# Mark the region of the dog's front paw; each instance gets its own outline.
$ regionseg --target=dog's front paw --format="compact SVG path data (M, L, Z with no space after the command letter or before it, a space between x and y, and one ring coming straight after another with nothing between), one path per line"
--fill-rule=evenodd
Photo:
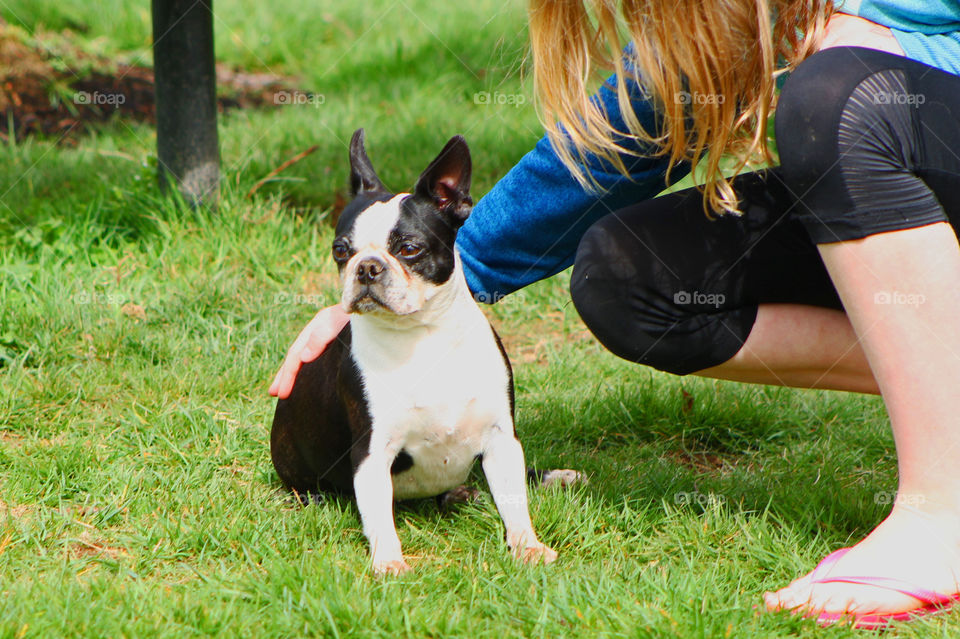
M398 575L408 572L412 570L410 566L402 559L382 559L372 561L372 567L374 572L377 576Z
M531 545L519 547L514 550L514 556L526 564L549 564L555 561L558 556L557 552L544 544L538 542Z
M535 564L540 563L549 564L556 560L558 555L556 551L539 541L534 532L530 530L513 533L508 533L507 538L509 547L513 556L518 559L527 564Z

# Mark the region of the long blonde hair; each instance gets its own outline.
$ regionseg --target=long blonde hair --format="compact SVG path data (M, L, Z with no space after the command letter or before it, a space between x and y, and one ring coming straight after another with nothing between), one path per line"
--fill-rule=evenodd
M704 207L707 214L737 213L737 199L728 179L721 174L721 157L727 153L737 158L736 173L753 161L773 161L767 139L768 120L774 107L776 76L815 51L832 8L831 0L530 0L530 31L539 114L555 149L569 170L584 186L597 187L584 168L588 153L611 164L627 177L629 172L619 153L631 154L617 139L638 141L654 155L668 156L671 169L684 160L697 167L698 176L703 179ZM616 98L628 131L615 130L599 106L589 100L590 88L599 70L616 72ZM645 131L629 104L629 83L639 81L658 111L659 131ZM625 53L621 49L626 40L635 45Z

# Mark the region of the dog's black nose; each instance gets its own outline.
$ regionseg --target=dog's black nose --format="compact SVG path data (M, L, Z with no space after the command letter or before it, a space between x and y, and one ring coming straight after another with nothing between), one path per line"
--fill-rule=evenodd
M384 270L386 266L384 262L376 258L366 258L357 265L356 273L357 279L361 284L371 284L377 281Z

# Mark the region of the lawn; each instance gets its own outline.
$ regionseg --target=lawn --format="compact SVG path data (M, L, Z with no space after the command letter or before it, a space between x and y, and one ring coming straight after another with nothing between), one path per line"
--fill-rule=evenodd
M151 126L115 119L65 143L53 138L8 139L0 153L0 637L201 636L727 637L863 636L846 628L819 630L810 622L755 612L761 594L808 570L829 551L862 538L884 515L896 483L893 444L881 400L848 394L790 390L675 377L625 363L606 353L586 332L569 301L565 273L507 298L489 310L515 364L519 432L529 461L540 467L574 467L590 473L590 485L570 491L533 491L530 504L537 532L561 554L553 566L521 567L508 558L491 499L444 515L431 500L398 507L397 526L414 571L399 578L373 579L355 506L346 499L299 507L285 495L269 460L268 441L274 402L265 391L291 340L317 309L337 299L329 217L346 190L346 139L360 125L367 129L368 149L386 184L405 189L451 135L464 133L474 154L474 195L483 194L541 135L532 104L523 3L498 1L382 0L367 2L217 0L217 59L229 66L290 76L324 99L307 104L229 111L220 121L224 197L217 213L188 210L159 194L154 180L155 138ZM69 28L91 51L149 65L149 3L69 0L4 0L0 16L29 36ZM896 629L893 637L953 636L957 614ZM246 192L275 167L314 143L321 148L247 199ZM510 99L476 100L480 91Z

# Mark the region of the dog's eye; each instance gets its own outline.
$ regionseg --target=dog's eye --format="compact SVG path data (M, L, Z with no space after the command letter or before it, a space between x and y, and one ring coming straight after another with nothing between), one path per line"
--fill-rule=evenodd
M406 243L400 246L399 253L400 257L409 258L415 257L422 252L422 248L414 244Z
M345 246L341 244L337 244L333 246L333 256L335 260L340 261L345 260L349 258L349 249Z

